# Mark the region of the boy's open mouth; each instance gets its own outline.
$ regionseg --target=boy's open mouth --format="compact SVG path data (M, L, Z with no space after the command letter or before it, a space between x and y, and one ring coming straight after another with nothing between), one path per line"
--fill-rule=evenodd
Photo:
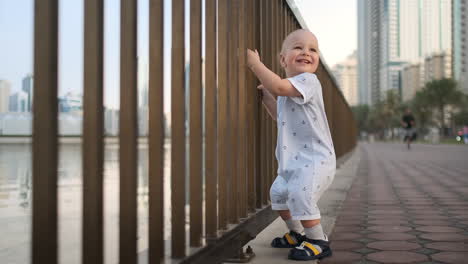
M310 64L312 63L308 60L304 59L300 59L296 61L300 63Z

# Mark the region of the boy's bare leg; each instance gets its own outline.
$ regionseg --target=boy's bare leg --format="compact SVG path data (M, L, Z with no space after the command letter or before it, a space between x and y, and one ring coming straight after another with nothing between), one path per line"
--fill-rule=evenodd
M286 221L286 220L291 219L291 215L289 210L279 210L278 212L282 219Z
M320 219L316 219L314 220L301 220L301 222L304 228L310 228L315 226L319 224L320 224Z
M307 238L310 239L324 240L328 240L326 236L323 231L323 229L320 223L320 219L315 219L311 220L301 220L301 222L304 228L304 232Z
M310 228L316 225L320 224L320 219L317 219L313 220L301 220L301 222L304 228ZM279 210L278 212L283 220L286 220L284 221L291 219L291 215L289 210Z
M290 231L293 231L299 234L301 234L303 230L303 226L300 221L296 220L292 220L292 218L289 210L282 210L278 211L281 217Z

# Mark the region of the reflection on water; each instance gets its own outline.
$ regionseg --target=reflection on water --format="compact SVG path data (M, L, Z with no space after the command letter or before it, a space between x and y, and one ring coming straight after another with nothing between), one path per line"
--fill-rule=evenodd
M30 263L31 239L31 210L32 180L31 143L7 142L9 143L0 143L0 257L1 263ZM59 227L59 263L81 263L82 188L81 145L77 140L70 140L75 142L62 143L59 148L58 189ZM104 217L105 257L106 263L117 263L118 251L119 181L118 142L107 142L105 148L104 181ZM148 206L147 202L148 188L148 158L147 145L142 143L138 149L138 250L141 251L147 248L148 242L147 232L148 226ZM166 143L165 176L168 171L169 157ZM167 179L164 184L166 190L170 190ZM166 192L166 197L170 197L170 192ZM170 219L165 219L168 227Z

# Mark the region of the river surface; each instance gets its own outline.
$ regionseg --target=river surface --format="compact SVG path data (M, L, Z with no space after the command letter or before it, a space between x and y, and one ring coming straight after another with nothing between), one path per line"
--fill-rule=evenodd
M18 264L31 263L31 200L32 184L31 143L26 140L14 140L10 142L3 140L0 145L0 259L2 264ZM61 143L59 147L58 186L58 205L59 263L81 263L82 195L82 171L81 164L82 158L81 143L72 140L69 142ZM118 263L118 253L119 179L118 146L116 140L105 143L104 184L104 215L105 263ZM138 149L138 252L144 251L148 245L148 196L148 151L146 143L140 143ZM165 180L164 184L165 200L165 240L170 239L170 204L170 179L166 176L170 174L170 143L165 142Z

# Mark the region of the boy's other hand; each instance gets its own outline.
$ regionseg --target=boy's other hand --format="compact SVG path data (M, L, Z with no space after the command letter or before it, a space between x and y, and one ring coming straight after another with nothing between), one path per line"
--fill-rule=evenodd
M261 62L259 54L257 50L253 51L249 49L247 49L247 65L251 70L253 66L258 63Z

